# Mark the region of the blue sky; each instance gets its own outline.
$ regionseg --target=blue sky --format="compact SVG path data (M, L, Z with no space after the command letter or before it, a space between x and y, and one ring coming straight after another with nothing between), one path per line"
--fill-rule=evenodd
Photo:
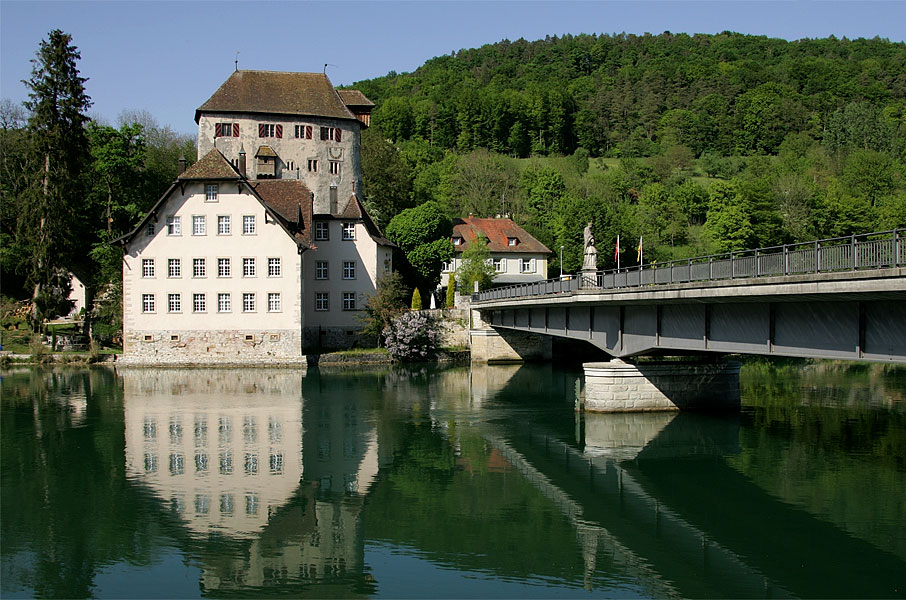
M808 37L882 37L901 42L906 34L906 2L784 0L691 2L687 1L517 1L501 2L445 1L319 2L216 1L192 2L84 2L26 2L0 0L0 96L20 103L28 94L21 80L29 78L33 54L48 31L57 27L71 34L82 55L79 66L94 104L91 115L113 124L122 110L148 110L158 121L181 132L195 133L194 112L232 72L238 50L240 68L297 71L321 71L328 62L327 74L337 86L396 72L412 71L429 58L505 39L535 39L567 33L713 33L728 30L793 40Z

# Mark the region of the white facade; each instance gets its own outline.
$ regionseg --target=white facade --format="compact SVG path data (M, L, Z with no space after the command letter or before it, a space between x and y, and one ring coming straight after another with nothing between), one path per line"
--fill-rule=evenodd
M546 255L541 253L510 253L506 254L492 253L489 261L494 265L496 276L493 282L498 285L506 285L536 281L547 279L548 260ZM441 276L440 287L447 287L451 273L456 271L463 263L462 253L457 253L449 262L444 265Z

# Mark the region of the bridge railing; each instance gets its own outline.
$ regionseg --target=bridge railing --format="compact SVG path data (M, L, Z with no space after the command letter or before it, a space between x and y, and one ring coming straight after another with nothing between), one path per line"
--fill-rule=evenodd
M473 301L479 301L560 294L585 289L615 289L703 281L727 280L814 273L851 271L906 266L906 238L901 230L878 232L699 257L596 272L591 276L586 274L565 276L541 281L495 288L474 294Z

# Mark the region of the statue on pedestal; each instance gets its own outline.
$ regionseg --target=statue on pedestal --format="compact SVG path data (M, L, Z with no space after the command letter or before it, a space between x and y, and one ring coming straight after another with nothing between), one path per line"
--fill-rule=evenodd
M592 231L592 221L590 221L584 229L584 236L583 271L597 271L597 251L594 245L595 242Z

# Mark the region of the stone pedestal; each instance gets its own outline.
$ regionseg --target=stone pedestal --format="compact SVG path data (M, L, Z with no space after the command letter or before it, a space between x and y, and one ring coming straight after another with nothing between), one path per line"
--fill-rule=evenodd
M584 268L581 273L582 273L582 287L593 287L591 288L597 287L597 269L586 269Z
M738 410L740 406L739 376L740 364L732 362L707 363L699 362L646 362L632 365L616 359L609 362L595 362L583 364L585 378L584 409L590 412L637 412L691 410L715 411Z

